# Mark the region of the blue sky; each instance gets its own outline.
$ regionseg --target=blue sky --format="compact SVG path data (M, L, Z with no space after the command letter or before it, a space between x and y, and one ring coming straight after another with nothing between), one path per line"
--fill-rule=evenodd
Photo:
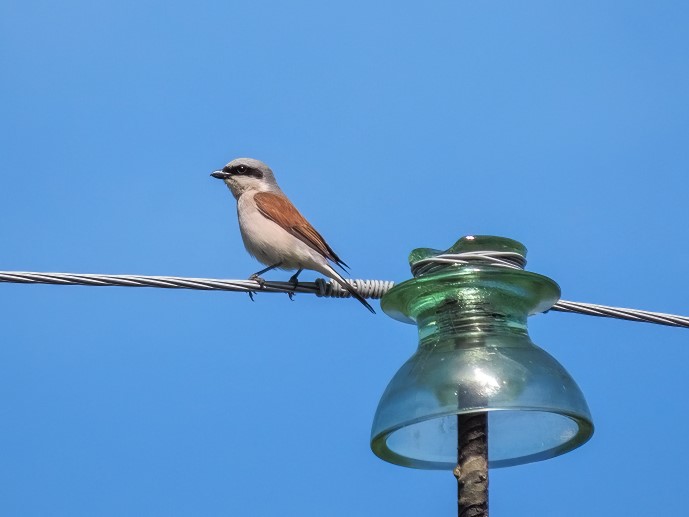
M464 234L494 234L518 239L530 249L528 268L557 280L566 299L687 314L689 119L689 7L681 1L359 2L47 2L6 0L0 3L0 160L3 187L0 191L1 269L244 278L261 267L243 250L230 193L208 173L236 156L252 156L271 164L284 190L351 267L354 278L408 279L407 253L418 246L446 248ZM415 349L415 329L380 314L373 316L354 301L263 294L253 304L243 294L143 289L0 285L0 514L21 516L282 515L453 515L456 482L450 473L411 470L383 463L369 451L369 432L375 408L388 380ZM532 465L491 471L491 513L514 516L645 515L686 513L687 413L689 330L551 313L530 319L531 337L567 367L585 393L597 428L591 442L568 455Z

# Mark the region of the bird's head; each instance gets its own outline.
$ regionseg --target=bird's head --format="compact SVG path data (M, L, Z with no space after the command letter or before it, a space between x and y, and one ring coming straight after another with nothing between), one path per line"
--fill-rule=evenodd
M243 193L250 191L279 191L279 190L272 171L266 164L258 160L250 158L237 158L226 165L220 170L215 171L210 175L215 178L222 179L232 192L235 198L239 198Z

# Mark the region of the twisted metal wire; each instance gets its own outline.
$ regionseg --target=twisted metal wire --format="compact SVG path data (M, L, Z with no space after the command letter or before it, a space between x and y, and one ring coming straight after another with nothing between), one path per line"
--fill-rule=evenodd
M576 313L593 316L603 317L607 317L632 321L645 322L669 326L689 328L689 317L628 308L614 307L589 303L560 300L549 310L563 312Z
M248 292L308 293L323 297L345 298L352 295L335 282L318 279L314 282L299 282L296 287L290 282L284 282L245 280L234 280L164 276L126 275L69 273L50 273L7 271L0 271L0 283L12 283L101 286L142 287ZM390 281L351 279L347 281L365 298L380 299L395 283Z
M441 254L428 258L419 260L411 264L411 272L416 277L438 271L450 265L466 265L474 263L485 265L490 265L515 269L524 269L526 262L526 258L521 254L514 252L508 252L491 251L487 252L466 252L455 254Z
M55 285L115 286L128 287L142 287L249 292L309 293L322 297L346 298L352 295L336 283L319 278L314 282L301 282L295 287L289 282L280 282L266 281L262 283L252 280L234 280L164 276L91 274L73 273L51 273L8 271L0 271L0 283L50 284ZM689 328L689 317L625 308L606 306L597 304L560 300L550 310L658 324L663 325ZM478 260L475 254L460 254L458 255L445 255L420 261L412 266L416 274L427 274L439 266L458 263L463 264ZM364 298L379 299L395 285L393 281L353 279L348 281ZM499 265L499 261L506 258L496 253L480 254L492 256L490 260L495 259L494 264ZM508 261L500 267L522 268L513 261Z

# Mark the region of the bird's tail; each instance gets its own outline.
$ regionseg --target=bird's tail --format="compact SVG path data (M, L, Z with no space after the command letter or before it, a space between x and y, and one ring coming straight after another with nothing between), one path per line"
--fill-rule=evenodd
M376 313L372 306L358 293L354 287L350 284L335 270L328 264L327 264L322 268L321 272L325 274L342 286L346 290L372 313L374 314Z

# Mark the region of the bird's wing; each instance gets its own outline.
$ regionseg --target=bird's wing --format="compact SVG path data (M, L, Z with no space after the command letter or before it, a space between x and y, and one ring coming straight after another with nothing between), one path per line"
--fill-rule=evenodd
M267 192L259 192L253 196L258 209L262 215L274 222L322 255L344 269L348 267L337 255L322 237L300 213L284 195Z

